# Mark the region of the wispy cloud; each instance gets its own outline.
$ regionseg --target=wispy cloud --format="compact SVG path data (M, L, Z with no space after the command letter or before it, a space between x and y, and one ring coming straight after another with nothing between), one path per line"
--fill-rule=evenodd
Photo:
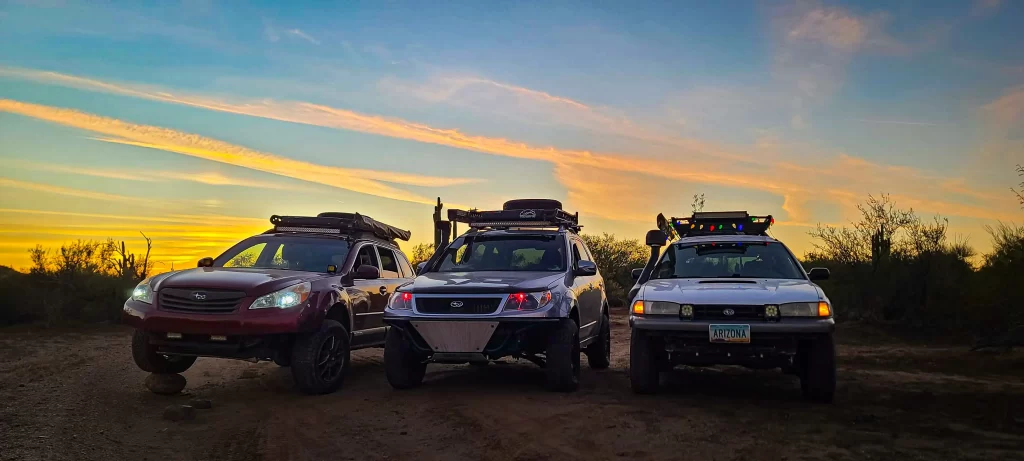
M321 45L320 41L299 29L290 29L285 32L290 35L304 40L314 45Z
M369 170L356 170L301 161L259 151L209 138L159 127L135 124L73 110L26 103L10 100L0 100L0 110L85 130L105 136L96 139L106 142L162 150L283 176L392 199L420 203L434 203L429 199L413 193L385 185L381 181L397 183L408 182L417 185L442 186L464 184L475 180L437 177ZM302 174L309 171L316 171L320 174Z
M952 210L972 209L971 216L984 216L990 219L1007 219L1014 207L995 204L952 206L960 201L967 205L980 196L990 196L987 189L967 186L950 178L936 177L910 168L874 163L852 156L809 148L780 145L772 149L792 151L808 150L803 161L794 162L759 151L751 152L700 140L666 137L664 141L674 147L672 156L634 155L540 146L509 139L471 135L456 129L440 128L405 120L364 114L320 104L266 100L255 102L229 102L204 96L186 95L71 77L39 73L37 80L49 81L237 114L354 131L445 146L488 154L546 162L563 172L610 172L614 176L631 174L674 181L674 188L680 183L701 184L756 190L780 197L792 197L785 206L793 215L807 216L806 200L795 200L801 197L814 197L811 201L838 204L846 208L855 203L848 198L884 191L907 196L929 196L942 189ZM279 161L261 162L261 153L236 154L237 146L212 144L202 138L183 147L177 136L160 132L160 128L113 129L109 119L100 124L83 121L81 112L68 117L61 109L26 110L45 119L54 119L73 126L84 125L95 131L102 129L112 142L159 148L287 175ZM636 214L635 200L656 205L664 194L656 187L639 187L626 197L607 194L601 195L605 212L617 216ZM564 174L555 174L571 196L581 198L590 194L583 184ZM368 185L359 185L376 194L396 195L394 190L379 190L388 175L379 175ZM412 201L423 201L423 197L404 197ZM406 183L416 183L415 178L406 178ZM345 170L344 175L354 175L353 170ZM289 168L296 172L304 168Z
M850 118L851 121L874 124L897 125L922 126L939 126L939 124L926 122L908 121L898 120L872 119Z
M0 188L10 188L42 193L94 200L121 202L145 202L145 200L135 197L104 193L31 182L17 180L6 178L0 178Z
M0 165L30 170L105 178L125 181L148 182L160 182L179 181L200 183L208 185L249 187L253 188L297 191L309 189L294 185L284 184L272 181L262 181L230 176L217 172L208 171L204 172L191 172L168 170L155 171L136 169L98 169L74 165L63 165L48 163L39 163L13 159L0 159Z
M1002 0L974 0L971 10L971 14L974 16L983 16L994 13L996 11L1000 8L1003 2Z

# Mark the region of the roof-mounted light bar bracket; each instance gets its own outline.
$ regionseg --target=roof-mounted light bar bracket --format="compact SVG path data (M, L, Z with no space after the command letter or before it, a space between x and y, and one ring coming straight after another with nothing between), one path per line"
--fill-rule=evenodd
M466 223L472 228L480 229L485 228L499 229L518 228L550 228L555 227L569 229L578 232L581 227L578 223L578 214L571 214L560 209L511 209L490 211L449 209L448 214L449 221Z
M771 215L763 216L751 216L745 211L731 211L729 212L698 212L689 217L682 218L672 217L669 222L680 238L702 235L767 235L767 230L775 221Z

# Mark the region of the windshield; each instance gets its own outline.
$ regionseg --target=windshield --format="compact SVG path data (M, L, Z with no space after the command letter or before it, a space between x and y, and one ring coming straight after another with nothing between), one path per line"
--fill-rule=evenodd
M727 242L708 243L698 244L672 244L662 257L655 270L652 278L718 278L725 277L787 279L804 279L803 272L783 245L777 243Z
M335 265L340 269L344 263L349 251L349 245L347 241L332 238L261 236L250 238L236 245L220 256L214 262L214 267L293 270L298 271L327 272L329 265Z
M504 236L468 236L457 240L447 248L441 260L438 271L443 272L497 271L564 271L567 259L563 242L557 235Z

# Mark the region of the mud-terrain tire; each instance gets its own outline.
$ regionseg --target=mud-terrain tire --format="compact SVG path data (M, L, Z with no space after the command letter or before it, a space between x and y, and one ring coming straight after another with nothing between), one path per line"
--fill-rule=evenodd
M392 387L399 390L411 389L420 385L424 378L427 365L423 358L417 354L413 348L405 338L402 332L393 327L388 330L385 342L384 361L386 377Z
M629 370L631 389L635 394L652 394L658 391L660 375L659 361L660 351L655 349L656 343L646 332L633 328L631 332L630 351L630 363Z
M163 374L171 374L182 373L190 368L195 362L198 357L182 356L166 356L157 352L155 347L149 343L149 335L145 332L141 330L135 330L132 339L132 356L137 366L144 371L152 373Z
M610 321L609 315L605 312L602 317L598 338L592 344L587 347L586 352L590 368L595 369L606 369L610 366L611 346Z
M324 321L318 331L298 335L292 347L291 369L296 386L303 393L311 395L329 394L340 388L348 371L350 360L350 334L340 322L328 319Z
M805 351L805 356L802 361L803 369L800 374L801 380L801 387L803 395L808 400L819 403L829 403L833 401L836 385L836 353L834 340L831 334L815 340Z
M580 358L579 329L575 321L571 319L560 319L557 327L550 332L547 343L545 368L547 389L556 392L572 392L578 389L580 372Z

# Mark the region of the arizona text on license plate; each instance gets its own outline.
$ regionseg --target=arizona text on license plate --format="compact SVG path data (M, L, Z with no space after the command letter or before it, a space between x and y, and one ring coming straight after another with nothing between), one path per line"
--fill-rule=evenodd
M750 325L726 324L713 324L709 326L709 340L713 343L750 343Z

